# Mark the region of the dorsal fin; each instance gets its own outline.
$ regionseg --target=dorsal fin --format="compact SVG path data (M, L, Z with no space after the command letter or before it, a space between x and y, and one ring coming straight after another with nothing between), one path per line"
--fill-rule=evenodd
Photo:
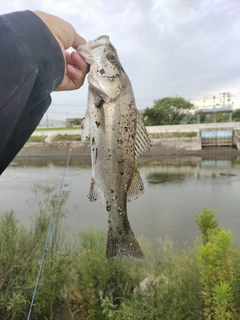
M139 156L140 155L149 151L151 146L151 142L148 136L147 130L146 129L141 118L141 116L139 112L137 110L137 121L136 128L135 147L135 158L137 159Z

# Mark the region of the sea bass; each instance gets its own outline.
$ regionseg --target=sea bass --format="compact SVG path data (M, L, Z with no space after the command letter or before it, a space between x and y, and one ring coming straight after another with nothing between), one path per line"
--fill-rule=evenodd
M82 134L83 139L90 136L92 171L92 177L88 196L90 201L103 200L109 215L108 222L109 227L106 251L106 257L109 259L115 259L121 255L125 255L134 260L139 261L143 260L144 256L131 228L127 214L127 201L131 201L135 199L144 192L143 182L138 171L136 161L140 154L147 152L150 148L150 141L140 115L136 107L134 96L130 81L119 60L116 50L111 43L108 36L100 36L98 38L78 47L77 51L85 60L90 65L90 69L88 77L89 86L88 97L88 104L85 117Z

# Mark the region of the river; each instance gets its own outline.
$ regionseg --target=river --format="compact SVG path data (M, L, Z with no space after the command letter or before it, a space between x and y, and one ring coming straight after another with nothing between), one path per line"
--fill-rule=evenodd
M239 229L240 225L239 203L240 181L240 159L236 157L179 157L155 159L149 162L142 163L139 168L145 187L145 194L128 204L128 216L133 229L136 236L144 236L154 243L158 237L168 236L180 244L191 241L200 234L195 221L195 214L200 214L205 207L217 211L217 218L221 226L232 231L236 238L236 243L240 243ZM0 214L8 210L13 209L19 221L29 228L31 224L31 217L35 214L31 199L34 199L33 191L34 185L53 186L58 191L64 173L65 159L53 159L34 158L30 159L15 159L11 165L7 168L0 178ZM64 219L64 225L73 235L80 229L93 228L99 230L107 230L107 213L104 206L98 203L90 203L87 198L91 175L91 168L89 159L71 158L69 166L66 171L63 190L69 190L70 194L66 204L68 212Z

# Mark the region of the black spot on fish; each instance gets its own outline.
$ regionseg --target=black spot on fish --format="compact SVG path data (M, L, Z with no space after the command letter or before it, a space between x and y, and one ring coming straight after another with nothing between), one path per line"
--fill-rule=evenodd
M121 139L117 139L117 141L118 145L119 145L123 144L123 140Z
M102 106L104 102L105 101L101 98L95 98L94 101L96 107L98 108L102 107Z
M92 146L95 142L95 138L93 136L92 141Z
M100 122L96 121L95 122L95 123L97 127L98 129L100 125Z
M111 209L111 205L106 205L106 210L109 212Z
M122 171L120 171L121 176L125 173Z
M122 215L126 213L119 207L118 206L117 213L120 215Z
M114 193L114 191L115 190L111 189L111 193Z
M102 69L99 71L101 75L105 73L105 71L106 70Z

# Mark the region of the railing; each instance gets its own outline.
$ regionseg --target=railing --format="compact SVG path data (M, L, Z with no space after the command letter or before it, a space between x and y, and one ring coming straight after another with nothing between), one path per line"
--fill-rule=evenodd
M183 118L180 122L180 124L181 124L183 125L188 123L194 116L195 115L197 114L199 110L197 109L193 110L191 111L193 112L188 112Z

